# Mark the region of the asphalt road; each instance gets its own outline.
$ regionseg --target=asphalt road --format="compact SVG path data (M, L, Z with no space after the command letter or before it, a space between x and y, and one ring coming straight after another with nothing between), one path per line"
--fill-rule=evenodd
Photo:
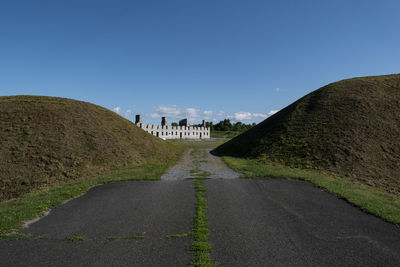
M210 241L213 246L211 260L221 266L400 266L400 228L368 214L307 182L294 180L276 179L267 180L255 179L213 179L204 181L208 206L209 227L211 231ZM55 209L47 216L26 228L21 232L37 235L45 235L46 239L35 240L27 239L22 240L0 241L0 266L188 266L195 255L188 249L193 241L191 237L173 238L166 238L167 235L188 233L192 230L195 211L195 199L194 182L190 180L125 182L113 183L92 188L88 193L64 204ZM143 235L145 239L107 240L112 236L125 237ZM84 241L70 242L64 239L73 236L83 236Z
M400 228L385 222L374 216L365 213L342 200L304 181L279 179L259 180L235 179L237 180L210 180L204 183L207 189L208 213L210 222L211 236L210 240L214 247L211 258L221 266L400 266Z
M92 188L87 194L66 203L53 210L50 214L27 228L23 232L38 235L45 235L47 239L35 240L24 240L0 241L0 266L188 266L193 257L193 253L186 249L193 243L190 237L180 238L166 238L167 235L187 233L192 230L195 200L195 194L192 181L140 181L138 182L125 182L113 183ZM146 239L116 240L107 240L111 236L127 236L144 235ZM84 240L72 243L64 239L73 236L84 236Z

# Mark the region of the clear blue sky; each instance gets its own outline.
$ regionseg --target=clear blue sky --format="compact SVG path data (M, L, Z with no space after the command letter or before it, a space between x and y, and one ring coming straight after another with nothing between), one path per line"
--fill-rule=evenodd
M304 0L300 1L212 0L106 1L64 0L34 1L0 0L0 95L33 94L66 97L90 102L118 111L132 119L139 112L145 121L158 122L161 115L167 115L169 123L187 115L195 123L203 118L217 120L227 117L245 122L259 122L274 111L281 109L302 96L328 83L351 77L400 73L400 1Z

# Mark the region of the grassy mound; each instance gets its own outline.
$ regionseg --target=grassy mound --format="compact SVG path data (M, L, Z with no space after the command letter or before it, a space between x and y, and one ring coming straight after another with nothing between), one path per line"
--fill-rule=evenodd
M217 148L216 152L222 155L238 157L261 158L285 164L294 167L322 169L340 176L361 181L366 184L382 188L390 192L400 193L400 74L392 75L356 78L341 81L327 85L305 96L253 128Z
M35 96L9 96L0 98L0 201L20 196L40 187L76 180L94 177L98 174L118 167L129 166L154 162L166 162L177 157L180 150L172 145L148 134L117 114L102 107L89 103L62 98Z

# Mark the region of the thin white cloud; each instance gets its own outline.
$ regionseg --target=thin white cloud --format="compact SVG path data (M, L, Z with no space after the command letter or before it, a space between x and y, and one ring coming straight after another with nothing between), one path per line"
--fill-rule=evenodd
M253 113L252 116L254 118L264 118L264 119L268 117L266 114L258 113Z
M252 115L252 113L248 112L237 112L232 115L228 116L228 118L238 121L247 120L251 119Z
M268 112L268 116L271 116L280 111L278 110L271 110Z
M276 92L278 92L282 89L279 88L275 88Z
M113 107L113 111L119 114L120 114L121 109L122 108L118 106L114 108Z
M220 117L224 115L225 113L226 112L218 111L206 110L204 111L203 112L203 119L208 120L213 120L215 119L216 121L216 117Z
M259 118L264 119L268 117L268 115L261 113L242 112L241 112L237 112L232 115L228 116L229 119L232 119L236 121L241 121L246 120L257 119Z
M270 116L278 112L280 110L270 110L267 114L261 113L242 112L235 112L234 114L227 116L228 118L233 120L236 121L252 120L259 119L265 119Z
M185 111L185 115L186 113L187 117L196 118L194 117L199 117L198 110L193 108L186 108Z
M181 109L176 106L177 105L174 105L170 106L161 106L157 107L154 113L149 114L150 117L153 118L167 117L169 119L182 119L186 118L190 121L194 121L198 118L200 117L199 111L197 109L193 108L189 108Z
M132 115L132 111L133 110L130 109L126 110L124 114L126 117L130 117Z
M224 119L225 113L224 111L220 111L206 110L202 111L198 109L190 107L186 108L180 108L175 105L166 106L162 105L157 107L156 107L154 112L146 115L154 119L158 119L162 117L166 117L168 121L169 120L178 120L182 119L187 118L190 123L197 123L204 119L204 120L209 121L218 121Z
M212 116L214 112L212 111L207 110L202 113L206 116Z
M225 111L219 111L207 110L201 111L195 108L190 107L188 108L180 108L175 105L168 106L162 105L155 108L155 112L146 115L154 119L158 119L162 117L166 117L168 121L180 120L186 118L187 118L190 123L197 123L203 119L209 121L217 122L226 118L230 119L234 121L262 120L278 112L280 110L270 110L267 114L261 113L255 113L243 111L234 113L228 116ZM128 109L125 113L127 117Z
M128 118L132 116L133 113L131 109L128 109L124 111L121 107L118 106L114 108L111 110L118 114L122 115Z
M156 112L149 115L153 118L163 117L163 116L171 118L177 118L180 116L181 112L175 105L171 106L160 106L156 108Z

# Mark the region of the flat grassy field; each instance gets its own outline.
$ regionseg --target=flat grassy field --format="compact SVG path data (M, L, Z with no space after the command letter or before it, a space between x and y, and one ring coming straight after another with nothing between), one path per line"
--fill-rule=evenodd
M307 170L296 168L292 168L262 159L251 159L228 157L227 156L222 158L232 169L242 174L241 178L249 178L266 179L270 178L297 179L308 181L321 188L361 208L362 210L380 217L385 220L391 222L400 226L400 196L396 194L390 193L362 183L356 180L351 180L338 177L314 170Z
M235 137L241 133L242 132L236 131L211 131L210 136L212 138L231 138Z
M175 139L167 140L167 142L184 149L214 149L220 145L231 139L229 138L212 138L210 139L197 140L183 139Z

